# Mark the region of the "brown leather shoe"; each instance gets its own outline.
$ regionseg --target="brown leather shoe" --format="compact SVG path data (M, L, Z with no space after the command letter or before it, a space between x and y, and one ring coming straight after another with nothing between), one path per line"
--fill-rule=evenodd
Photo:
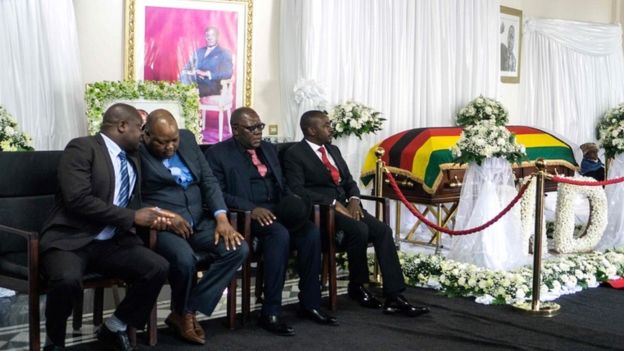
M205 338L199 337L195 331L193 320L193 314L189 313L182 315L176 313L172 311L167 318L165 322L179 337L190 342L202 345L205 344Z
M200 338L205 339L205 334L202 326L198 322L195 314L192 314L193 325L194 327L195 332Z

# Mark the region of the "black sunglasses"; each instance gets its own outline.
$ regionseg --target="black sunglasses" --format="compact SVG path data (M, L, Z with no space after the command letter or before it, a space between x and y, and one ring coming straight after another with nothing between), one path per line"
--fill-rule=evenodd
M253 133L256 131L261 131L265 128L266 124L265 123L261 123L259 124L254 125L250 126L243 126L239 124L234 124L234 126L242 127L251 133Z

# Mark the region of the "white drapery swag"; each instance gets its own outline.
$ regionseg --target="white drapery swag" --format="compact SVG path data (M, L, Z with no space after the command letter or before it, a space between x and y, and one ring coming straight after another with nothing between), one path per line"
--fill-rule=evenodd
M301 79L317 81L324 87L328 102L333 105L348 100L358 101L384 113L387 120L375 139L380 140L397 132L412 128L453 125L454 115L459 108L478 95L496 96L498 87L498 66L501 58L498 35L499 15L499 3L495 0L476 1L470 0L393 0L391 4L386 0L282 0L280 44L281 92L284 115L285 135L296 135L297 140L303 136L299 128L299 105L294 98L294 87ZM351 169L356 178L360 170Z
M605 189L608 203L608 223L601 239L594 249L603 251L607 249L624 247L624 183L618 183L613 185L607 185ZM608 179L624 177L624 154L620 152L609 165L608 175Z
M86 134L86 120L84 112L83 91L80 71L79 51L75 15L72 0L1 0L0 5L0 69L3 73L0 82L0 102L18 121L20 128L32 137L34 147L39 150L62 149L71 138Z
M622 52L621 29L620 25L588 23L555 19L530 19L525 22L524 53L521 82L522 86L522 105L525 109L523 120L517 121L527 125L544 128L566 136L578 145L595 139L595 127L599 119L608 109L624 101L624 57Z
M529 263L528 247L524 247L520 211L519 206L515 206L506 215L489 227L478 233L453 237L448 259L472 264L494 270L509 270ZM500 158L486 158L480 166L475 163L471 163L466 172L461 192L455 226L456 229L466 229L478 226L491 219L507 206L516 195L517 191L515 187L511 165L507 160Z

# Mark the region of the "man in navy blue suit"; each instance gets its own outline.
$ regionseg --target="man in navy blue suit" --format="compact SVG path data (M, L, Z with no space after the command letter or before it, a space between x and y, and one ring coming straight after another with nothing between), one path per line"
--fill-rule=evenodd
M231 53L226 49L218 45L219 30L216 27L208 26L205 32L206 46L198 49L192 56L180 74L180 81L186 84L197 83L200 97L215 95L219 95L221 91L221 80L231 78L233 73L233 65Z
M286 186L275 146L262 140L262 131L265 125L253 109L243 106L232 113L231 122L233 137L213 146L206 151L206 156L214 173L221 185L226 203L230 207L251 211L252 222L251 233L260 239L260 249L263 255L265 271L264 279L265 297L261 313L260 325L267 330L276 334L287 336L294 335L294 329L281 321L280 315L282 294L291 241L297 252L297 267L300 278L299 285L300 315L321 324L330 325L337 325L336 319L320 311L320 299L321 287L319 279L320 263L320 231L309 219L309 214L305 212L299 221L293 221L292 215L281 215L287 212L294 213L293 209L300 207L304 200L292 194Z
M196 318L197 310L210 316L235 273L247 256L248 249L243 237L232 228L226 216L226 207L218 181L213 175L191 132L187 130L179 130L174 118L167 110L159 109L151 112L144 127L143 143L140 152L142 164L142 194L144 202L174 213L174 217L166 230L159 231L156 249L170 263L169 278L171 289L172 311L165 321L181 338L192 343L205 344L205 333ZM199 281L195 284L196 268L198 252L210 254L214 259Z

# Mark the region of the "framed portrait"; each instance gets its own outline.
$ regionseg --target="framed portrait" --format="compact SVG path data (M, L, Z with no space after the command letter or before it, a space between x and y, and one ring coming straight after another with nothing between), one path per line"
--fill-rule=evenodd
M238 107L251 105L252 35L252 0L126 0L125 13L126 40L125 53L125 75L127 80L179 82L196 88L199 96L197 126L199 133L198 139L205 143L215 143L232 135L228 121L232 111Z
M522 11L518 9L502 6L500 6L500 75L502 83L519 83L520 73L521 54L522 18Z

